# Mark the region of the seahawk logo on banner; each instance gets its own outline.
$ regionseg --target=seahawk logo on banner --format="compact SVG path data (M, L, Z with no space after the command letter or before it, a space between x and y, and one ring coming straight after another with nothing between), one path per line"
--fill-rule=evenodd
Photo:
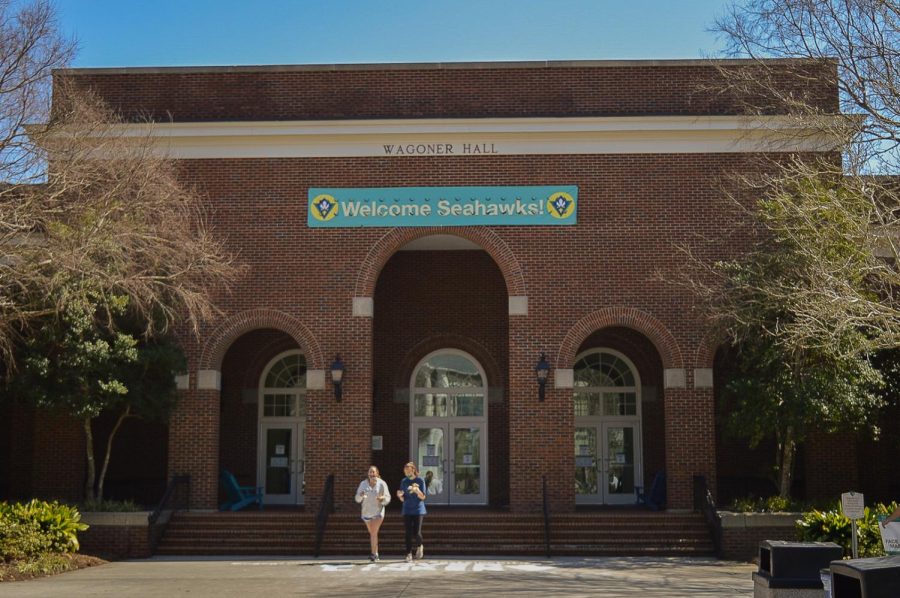
M441 187L346 188L312 188L308 190L309 212L308 225L314 228L371 227L460 226L484 225L497 226L576 225L578 187L573 185L549 186Z
M317 221L327 222L336 216L338 212L338 203L332 195L322 194L313 198L310 204L310 213Z
M565 192L559 192L551 195L547 201L547 207L548 211L554 218L565 219L571 216L575 210L575 200L572 195Z

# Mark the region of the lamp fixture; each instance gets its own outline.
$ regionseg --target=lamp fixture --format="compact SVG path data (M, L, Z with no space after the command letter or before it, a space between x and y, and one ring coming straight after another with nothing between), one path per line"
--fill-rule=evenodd
M341 401L342 397L342 388L343 376L345 369L344 363L341 359L340 355L336 355L335 359L330 366L331 377L334 388L334 392L336 401Z
M535 367L536 378L538 383L539 397L539 401L542 402L545 400L545 389L550 370L550 364L547 362L545 353L541 352L539 360Z

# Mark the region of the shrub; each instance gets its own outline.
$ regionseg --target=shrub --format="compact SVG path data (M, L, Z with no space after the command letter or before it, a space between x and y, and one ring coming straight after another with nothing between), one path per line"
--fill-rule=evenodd
M852 556L851 521L843 515L839 504L828 510L812 510L803 514L802 518L796 524L801 541L835 542L843 547L845 556ZM857 521L858 537L858 552L860 557L883 556L884 552L879 529L878 516L889 514L898 507L896 502L889 505L880 504L865 508L863 519Z
M0 503L0 519L15 524L10 529L15 536L21 538L35 530L32 524L37 526L37 531L46 539L47 545L46 551L53 552L75 552L80 548L76 533L86 530L88 526L80 522L80 514L76 508L54 502L50 503L34 499L27 503ZM23 525L27 528L24 532L15 528Z
M808 504L788 498L777 496L772 496L765 498L759 498L752 496L737 499L730 505L729 509L738 512L756 512L760 513L785 512L793 512L806 510L809 506Z
M50 551L51 541L42 531L38 523L34 521L18 521L0 515L0 561L14 561L28 559Z

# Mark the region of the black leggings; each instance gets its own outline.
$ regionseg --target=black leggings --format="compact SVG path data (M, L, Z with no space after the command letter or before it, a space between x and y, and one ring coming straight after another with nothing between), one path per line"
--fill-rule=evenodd
M413 552L413 549L423 544L423 540L421 531L423 519L423 515L404 515L405 535L406 553L409 554Z

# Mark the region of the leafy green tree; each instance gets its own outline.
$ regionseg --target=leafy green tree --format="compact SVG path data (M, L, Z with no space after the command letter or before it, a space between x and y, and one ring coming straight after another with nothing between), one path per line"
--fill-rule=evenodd
M179 347L165 338L143 338L133 332L135 324L129 321L128 302L124 296L103 297L95 293L81 293L80 296L93 298L93 302L67 301L63 312L46 318L22 343L19 351L18 367L5 391L12 396L38 407L50 409L70 415L81 421L84 432L87 468L85 495L86 500L102 500L105 480L115 436L125 419L131 417L165 420L177 400L174 376L185 368L184 357ZM116 414L116 421L106 441L106 448L98 474L93 424L95 419L105 413Z

